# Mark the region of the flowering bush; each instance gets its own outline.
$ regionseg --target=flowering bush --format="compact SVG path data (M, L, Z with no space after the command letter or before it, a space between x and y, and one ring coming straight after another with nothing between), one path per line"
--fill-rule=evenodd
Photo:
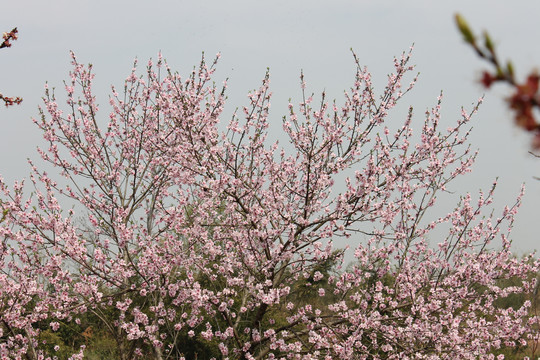
M0 302L0 354L2 358L49 358L55 355L39 336L67 330L85 332L81 337L91 340L92 327L104 331L116 342L118 359L215 358L244 359L466 359L489 358L502 347L517 346L536 336L536 317L529 318L527 300L516 308L496 306L495 302L511 295L532 293L537 285L531 275L539 269L532 255L519 260L512 256L508 234L522 195L498 217L488 214L494 188L475 197L467 193L447 215L437 216L437 198L454 178L469 171L475 157L466 144L470 114L465 112L452 128L439 129L441 99L426 115L418 135L412 135L413 108L395 130L385 125L390 110L413 85L401 86L405 76L412 70L407 53L394 61L394 69L380 98L375 94L369 73L359 65L343 104L327 102L324 92L319 106L306 93L302 74L302 100L298 107L291 104L282 124L289 143L285 145L268 141L270 96L268 73L259 89L249 94L248 104L222 126L226 84L220 89L211 82L214 66L204 62L185 79L170 70L161 58L140 77L134 68L120 93L113 87L107 124L102 124L101 111L92 92L93 73L74 58L71 79L66 84L66 105L60 105L53 91L47 88L41 117L35 120L49 146L39 150L42 159L56 167L60 176L52 176L32 162L32 195L23 194L24 182L0 186L2 192ZM82 358L90 340L82 343L72 358ZM502 286L500 280L520 278L519 286ZM334 244L340 238L348 244L352 254ZM95 321L91 328L80 321Z

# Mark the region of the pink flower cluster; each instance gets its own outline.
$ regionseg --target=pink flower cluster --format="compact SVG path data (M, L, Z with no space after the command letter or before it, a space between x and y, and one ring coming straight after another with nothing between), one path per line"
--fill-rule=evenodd
M11 47L12 44L11 43L12 39L14 41L18 39L18 32L17 28L13 28L9 33L5 33L5 31L2 36L3 40L4 41L0 44L0 48L9 47Z

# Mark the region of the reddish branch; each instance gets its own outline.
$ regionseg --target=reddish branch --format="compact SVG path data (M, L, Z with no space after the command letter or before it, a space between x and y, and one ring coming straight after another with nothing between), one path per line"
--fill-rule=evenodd
M527 131L534 133L533 148L540 149L540 124L534 116L533 109L540 107L540 94L538 93L540 76L534 71L529 74L523 84L516 81L512 63L508 61L506 66L502 65L496 53L494 44L487 32L483 33L484 44L481 45L463 17L457 13L456 18L456 23L466 42L471 45L478 55L492 64L494 68L494 72L483 71L480 82L486 89L496 82L504 82L510 85L514 88L512 95L506 99L510 107L514 112L514 118L517 126Z

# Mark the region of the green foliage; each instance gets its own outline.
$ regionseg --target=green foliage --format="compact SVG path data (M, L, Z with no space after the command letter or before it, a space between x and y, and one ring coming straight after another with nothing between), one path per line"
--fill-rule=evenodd
M94 360L110 360L121 359L119 348L121 342L131 357L135 348L148 349L150 345L143 340L126 342L122 333L116 334L103 323L104 319L113 318L118 310L113 306L104 306L91 309L79 315L79 325L69 321L69 325L60 321L60 328L56 331L51 331L49 322L40 324L39 349L48 356L56 356L60 359L66 359L78 352L81 345L85 346L85 359ZM284 278L291 283L291 291L286 300L293 302L297 308L309 304L325 313L327 312L327 305L338 301L338 295L332 293L328 278L339 274L336 268L340 254L336 253L332 257L312 268L311 273L294 280L291 273L284 274ZM164 349L173 344L174 351L171 358L201 359L222 358L218 346L219 340L205 340L196 330L194 336L188 335L188 329L183 329L175 339L164 339ZM531 312L537 311L540 298L537 290L534 295L528 296L512 293L495 301L496 307L518 309L529 299L533 304ZM271 320L275 326L286 326L290 311L286 309L286 302L269 308L262 320L262 324L266 324ZM532 345L511 347L501 344L502 348L492 353L496 355L504 355L506 359L521 359L525 356L533 355ZM210 279L202 270L197 276L197 280L201 285L218 291L226 286L225 279L220 277ZM385 286L394 287L395 279L391 272L386 272L382 278L375 276L368 278L361 288L368 289L373 287L378 280ZM521 286L522 282L519 278L510 276L499 280L498 285L503 288ZM149 302L147 298L140 296L132 296L135 305L143 311L148 312ZM219 327L225 328L229 325L216 314L200 314ZM319 296L319 289L325 289L325 296ZM240 303L240 297L234 301ZM348 301L349 305L354 306L352 302ZM354 287L350 293L356 292ZM207 322L203 321L201 327Z
M66 359L70 357L75 351L71 346L65 344L64 340L69 340L69 338L63 340L62 334L55 332L51 330L45 330L40 333L39 340L39 345L38 350L43 350L47 354L54 356L56 356L60 359ZM58 350L54 350L56 346L58 346Z
M118 359L118 347L116 341L110 337L110 335L103 331L100 331L91 338L88 348L85 352L85 359L92 360L99 360Z

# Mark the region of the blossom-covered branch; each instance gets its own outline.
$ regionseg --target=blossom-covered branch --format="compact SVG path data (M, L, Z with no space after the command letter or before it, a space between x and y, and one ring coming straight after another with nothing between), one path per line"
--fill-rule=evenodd
M11 41L13 41L17 40L18 36L18 32L17 28L13 28L9 33L3 33L3 41L0 45L0 49L3 48L11 47ZM22 102L22 98L18 97L9 97L5 96L2 94L0 94L0 98L4 103L6 107L8 107L15 104L19 104Z

